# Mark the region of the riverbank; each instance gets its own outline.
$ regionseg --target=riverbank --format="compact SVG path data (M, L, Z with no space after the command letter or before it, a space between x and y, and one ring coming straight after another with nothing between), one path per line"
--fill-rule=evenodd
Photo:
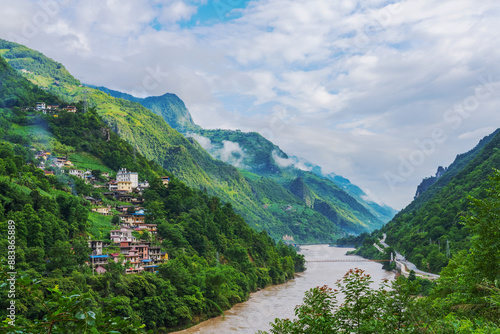
M285 283L269 287L251 294L249 300L242 303L237 304L225 312L225 317L220 316L208 320L189 328L175 333L190 334L209 334L234 333L253 334L259 330L268 330L270 322L277 318L294 318L294 306L301 304L305 292L313 287L327 285L333 287L338 279L342 278L349 269L354 268L362 269L372 276L373 281L378 284L384 279L394 280L394 273L384 271L379 263L373 262L358 262L362 258L358 256L345 256L346 248L329 247L329 245L302 246L301 254L305 255L307 263L307 271L297 274L295 278Z
M272 285L266 287L262 289L260 288L256 291L250 293L248 299L234 305L229 309L224 311L221 315L214 317L201 317L192 323L179 328L169 329L168 333L191 333L190 330L197 327L202 325L203 323L208 322L213 320L220 321L224 321L227 315L230 314L234 310L238 308L238 306L247 302L252 298L259 295L261 292L288 284L289 283L302 275L305 271L300 272L296 272L294 277L285 282Z

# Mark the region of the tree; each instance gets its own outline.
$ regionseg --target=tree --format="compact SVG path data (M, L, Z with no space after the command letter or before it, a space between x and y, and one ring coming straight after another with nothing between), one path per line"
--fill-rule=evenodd
M416 321L413 317L413 296L417 284L407 282L404 278L399 278L392 283L391 289L388 289L388 285L385 280L377 290L370 288L371 278L360 269L351 269L343 278L336 283L337 289L333 289L326 286L313 288L306 293L303 304L296 307L295 312L297 319L292 320L286 319L277 319L271 324L272 328L270 332L274 334L339 333L416 333ZM338 295L343 295L344 299L341 305L336 304ZM258 332L262 334L267 332Z
M91 172L94 177L98 180L102 180L102 171L99 169L92 169L92 171Z
M441 276L431 295L430 305L424 305L423 318L427 316L430 332L457 332L457 328L462 333L496 333L500 331L499 325L500 313L500 290L498 286L498 278L500 274L500 231L498 227L498 215L500 211L500 171L495 170L489 181L489 188L484 192L488 195L482 199L470 198L470 209L462 218L462 222L468 229L471 235L471 246L469 251L461 251L453 255L445 269L441 272Z
M120 216L118 215L114 215L111 220L111 224L114 225L119 225L121 221Z
M29 247L38 247L43 249L44 245L44 235L42 231L42 223L35 211L30 204L26 204L23 209L23 217L29 232L27 236L27 242Z
M500 277L500 230L499 226L500 206L500 170L495 169L493 174L490 178L490 188L486 190L488 197L482 200L469 197L471 204L470 210L462 219L462 223L471 231L472 237L472 244L470 256L474 258L473 262L474 267L470 268L478 281L487 280L492 283Z
M30 301L30 307L36 307L42 310L44 316L37 319L29 319L20 312L16 313L14 319L7 319L0 323L0 331L35 334L52 333L145 333L144 326L139 321L132 322L123 317L113 316L111 310L98 309L92 301L92 297L90 292L82 294L76 291L66 294L59 290L59 285L46 289L49 293L44 293L39 280L32 280L25 273L20 273L15 282L17 290L27 294ZM2 266L0 273L3 282L10 277L7 268ZM0 288L4 288L8 283L1 283Z

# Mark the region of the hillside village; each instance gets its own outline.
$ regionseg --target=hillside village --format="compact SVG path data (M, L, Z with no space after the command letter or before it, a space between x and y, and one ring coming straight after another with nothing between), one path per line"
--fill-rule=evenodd
M61 107L58 105L48 105L47 106L45 102L37 102L35 108L33 109L44 114L51 114L55 117L59 116L56 114L60 111L68 112L72 113L76 113L78 110L75 106L71 106ZM32 109L34 108L28 108L27 109L27 110Z
M111 179L109 173L102 172L97 175L96 171L85 170L73 168L73 164L67 157L59 156L52 159L46 157L51 156L50 152L37 152L36 157L41 161L37 168L44 169L45 175L55 175L53 171L47 171L46 167L56 169L56 173L66 173L72 177L80 179L94 188L99 190L103 198L96 198L89 196L84 197L92 207L91 211L102 215L116 217L116 229L111 230L108 243L102 240L88 240L89 247L93 250L88 263L98 274L106 272L106 266L110 260L126 266L125 273L137 273L145 270L154 272L158 265L168 260L168 254L160 251L161 240L157 239L157 224L146 224L145 211L141 206L144 202L143 193L150 185L147 181L139 182L139 174L122 168L116 174L116 178ZM168 186L170 179L168 176L161 178L164 186ZM142 235L144 238L135 237L134 234ZM148 239L154 239L154 243Z
M146 224L146 214L142 204L144 203L143 192L150 187L148 181L141 180L138 173L122 168L116 172L116 175L98 169L78 168L77 163L73 163L68 156L59 155L54 152L42 150L34 153L38 168L43 170L46 176L66 175L72 178L82 180L85 184L94 188L98 196L83 196L90 203L92 212L105 216L112 216L111 222L115 228L109 231L109 238L105 240L94 240L89 237L88 244L92 251L88 263L96 274L105 274L107 265L111 262L122 264L125 268L125 273L130 274L144 271L155 272L160 264L168 260L168 254L161 251L161 240L157 235L157 224ZM34 109L44 114L51 113L55 116L58 111L77 112L76 107L70 106L63 108L38 102ZM170 176L161 177L162 184L167 187L170 180Z

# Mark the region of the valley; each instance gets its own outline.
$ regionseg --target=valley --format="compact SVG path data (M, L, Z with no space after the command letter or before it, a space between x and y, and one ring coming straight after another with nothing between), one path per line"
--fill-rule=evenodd
M63 65L26 46L0 39L0 246L8 252L0 261L2 315L7 318L0 327L11 333L76 332L109 333L166 333L183 329L185 333L208 332L309 333L352 332L375 333L498 333L500 256L498 217L500 205L500 130L490 131L474 148L458 155L450 166L438 166L436 174L415 185L415 198L399 212L372 199L364 189L346 178L286 152L259 133L228 129L206 129L196 124L182 99L172 93L142 98L85 83L74 77ZM472 135L465 132L459 140Z

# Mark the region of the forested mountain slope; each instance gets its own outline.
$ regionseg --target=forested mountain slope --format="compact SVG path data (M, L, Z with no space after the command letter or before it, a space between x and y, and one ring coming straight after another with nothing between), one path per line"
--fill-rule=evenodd
M448 169L432 186L398 214L381 231L387 233L387 242L393 246L421 269L437 272L443 268L448 262L448 258L470 247L470 241L467 236L468 232L461 222L461 217L468 208L468 195L477 198L484 198L486 194L485 190L488 183L488 178L493 172L493 168L500 168L500 131L498 130L484 138L474 149L458 156Z
M110 130L93 108L86 113L71 113L61 110L56 114L44 114L33 109L33 101L45 99L65 103L61 99L39 89L18 74L0 56L0 78L8 78L8 90L0 89L0 105L10 104L13 108L0 108L0 247L7 250L9 222L15 222L16 240L15 267L20 285L16 294L16 329L25 332L41 332L52 318L54 330L67 333L78 332L77 324L82 323L91 332L119 331L123 333L142 332L137 324L144 323L148 329L172 328L190 324L204 318L213 316L248 298L250 292L268 285L283 282L293 277L294 272L303 270L304 261L293 249L281 244L277 245L265 232L258 233L233 211L230 204L222 204L218 198L187 186L172 174L134 150L132 146ZM105 265L108 273L94 276L88 264L90 251L87 239L109 238L109 231L117 228L111 216L104 216L91 212L91 203L83 196L91 196L114 208L122 203L106 197L107 188L94 187L56 167L47 167L48 174L36 167L44 160L34 156L40 149L54 156L68 155L79 166L91 166L95 170L115 172L122 167L139 172L140 180L148 180L151 186L145 191L143 205L147 213L145 222L157 224L157 237L153 238L145 234L136 234L145 242L156 244L169 254L169 261L159 266L157 274L147 273L125 275L125 267L112 261ZM0 290L1 317L6 318L9 299L5 283ZM8 276L4 251L0 265L2 281ZM166 188L160 180L160 176L170 176L171 180ZM107 254L117 250L111 243L103 251ZM79 315L94 312L94 322ZM57 303L52 300L60 293L64 295ZM1 327L6 329L9 325L3 321Z
M304 186L309 188L310 198L303 198L298 194L303 201L302 205L306 205L330 220L349 233L359 233L379 228L393 217L396 211L386 206L382 206L366 199L366 194L346 179L332 174L324 175L319 167L294 157L290 157L277 146L256 132L247 133L237 130L229 130L217 129L213 130L203 129L194 123L190 114L182 101L175 94L166 94L159 96L144 98L138 98L131 95L108 89L100 86L99 89L114 96L140 103L162 117L173 127L182 133L197 140L213 157L239 168L272 180L295 193L290 187L298 178L305 182Z

